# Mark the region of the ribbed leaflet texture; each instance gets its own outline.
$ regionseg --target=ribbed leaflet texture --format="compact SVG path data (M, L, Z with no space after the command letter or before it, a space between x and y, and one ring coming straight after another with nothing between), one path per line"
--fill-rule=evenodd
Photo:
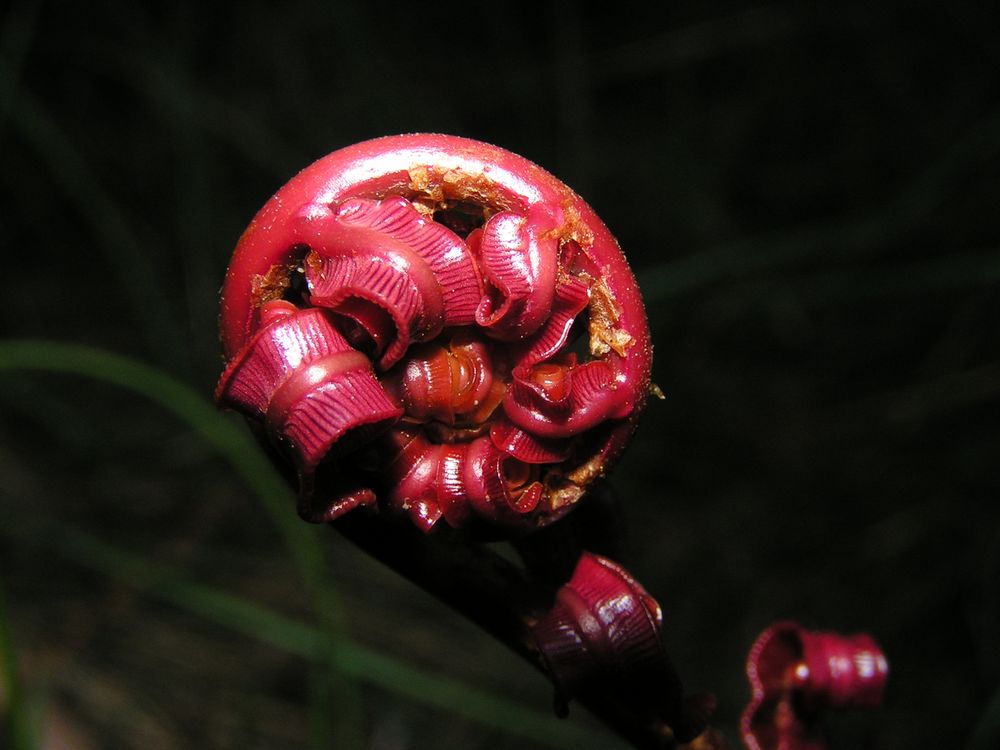
M569 276L557 286L550 316L532 342L528 350L518 363L520 365L529 365L544 361L558 353L566 343L576 317L587 307L590 296L589 286L582 280L576 277Z
M615 397L616 393L612 385L615 376L614 369L606 362L602 360L595 360L572 368L571 412L581 412L588 409L593 409L603 401L616 401Z
M658 624L653 616L646 608L644 601L649 596L636 582L608 560L594 556L583 558L569 585L583 600L590 602L591 612L602 625L601 638L589 641L601 664L601 668L623 676L637 671L665 666L665 653Z
M406 271L381 256L369 257L357 255L322 255L313 253L306 265L312 303L335 310L340 302L356 297L375 303L392 317L397 330L397 337L386 349L379 362L381 369L388 369L404 354L412 339L421 340L436 334L439 329L438 321L430 319L425 292Z
M216 394L220 402L266 421L270 429L289 442L298 454L299 463L304 470L312 470L335 443L352 430L374 431L395 421L402 412L388 398L374 377L367 359L353 348L333 326L322 309L312 308L295 311L275 319L252 338L223 375Z
M475 312L483 294L480 276L470 251L464 241L448 228L421 215L409 202L400 196L380 200L354 199L341 204L337 216L338 220L348 224L373 229L405 244L417 255L424 259L435 273L444 301L444 326L468 325L474 322Z
M344 438L350 430L360 430L362 434L356 435L351 446L392 423L399 417L400 411L387 397L371 371L366 368L340 372L304 396L288 410L282 432L298 450L305 469L314 468L336 443Z
M249 416L261 418L266 413L268 405L276 389L301 365L332 353L351 350L350 346L330 322L323 310L307 309L278 319L260 330L233 360L220 379L215 397L224 405L241 410Z
M501 451L527 464L543 464L560 462L568 456L571 447L569 440L539 438L512 424L503 418L491 425L490 437L495 446Z
M504 340L522 340L536 332L549 315L555 289L557 257L557 242L554 237L539 238L539 232L543 227L534 225L531 218L507 211L493 215L480 232L473 233L468 240L478 254L484 275L497 294L485 296L476 312L476 322L489 330L491 334Z

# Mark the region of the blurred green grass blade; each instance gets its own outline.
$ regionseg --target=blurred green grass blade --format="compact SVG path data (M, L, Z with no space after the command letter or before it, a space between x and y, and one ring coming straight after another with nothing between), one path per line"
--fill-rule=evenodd
M290 490L265 458L246 431L238 427L199 394L160 370L127 357L85 346L34 340L0 341L0 369L31 369L89 377L142 395L172 413L199 435L231 464L277 527L288 551L311 595L318 618L323 625L331 655L330 665L336 671L337 663L333 655L341 641L346 640L346 626L337 591L327 571L323 552L314 529L302 523L291 509ZM335 679L333 686L341 718L337 729L345 733L338 738L346 743L349 736L358 736L361 723L361 706L355 690Z
M225 458L262 504L279 530L300 572L312 587L326 590L326 597L332 597L323 567L323 554L311 528L304 525L288 511L293 505L287 485L265 459L249 434L237 426L198 393L156 368L124 356L82 345L35 340L0 340L0 370L38 370L87 377L142 395L176 416ZM332 608L335 602L327 601L326 608Z
M6 740L0 743L0 747L9 747L13 750L33 750L37 745L32 729L30 714L21 688L17 661L6 603L6 595L4 581L0 578L0 682L6 702L6 712L0 711L0 739L3 738L3 719L6 719Z
M324 556L313 527L301 523L292 509L287 486L262 455L250 436L194 391L158 369L120 355L80 345L34 340L0 341L0 370L38 370L88 377L143 395L175 415L221 454L256 495L281 532L298 569L313 593L322 629L291 620L254 603L186 580L169 569L112 547L62 524L27 535L25 523L6 525L3 533L24 535L26 541L43 542L74 561L148 591L184 609L302 657L319 660L324 653L344 675L505 732L559 748L589 748L621 746L608 735L595 739L589 732L455 681L436 676L350 642L345 633L342 610L325 571Z
M319 748L328 748L337 747L337 742L334 712L330 711L329 707L334 704L335 697L327 670L317 665L312 665L309 670L308 681L308 695L309 711L307 716L308 726L308 740L310 747Z
M4 527L0 533L26 544L43 547L47 553L57 554L81 566L98 572L228 629L269 644L288 653L318 662L326 658L325 634L319 628L288 617L248 600L190 580L170 566L154 563L65 524L38 520L30 516L18 514L16 523ZM341 642L334 653L338 669L354 679L430 707L467 719L494 730L557 748L615 748L617 741L609 737L593 737L591 733L572 724L447 677L435 675L358 644Z

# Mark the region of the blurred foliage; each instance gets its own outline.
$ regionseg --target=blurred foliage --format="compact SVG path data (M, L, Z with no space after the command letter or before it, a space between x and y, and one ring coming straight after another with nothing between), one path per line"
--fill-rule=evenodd
M65 364L0 372L0 563L6 606L0 613L0 652L20 670L3 669L5 704L25 743L32 721L77 747L326 747L351 741L368 748L524 748L605 736L577 709L565 727L521 731L501 712L547 708L551 696L542 679L472 627L320 528L290 531L259 499L267 495L193 425L140 396L151 382L169 382L207 403L221 365L216 336L217 293L232 246L253 213L280 184L314 158L353 141L388 133L432 129L491 141L532 158L578 189L619 237L647 296L656 349L655 378L663 390L613 481L626 506L626 563L665 606L667 644L688 686L719 695L718 725L731 737L747 693L741 659L758 631L775 619L794 616L810 627L872 631L889 654L892 672L885 706L877 713L830 717L833 748L995 747L1000 723L1000 428L1000 53L996 21L974 3L674 4L654 12L638 4L426 5L131 3L58 4L19 0L0 10L0 233L8 280L0 321L2 336L72 342L127 356L97 381ZM332 621L350 648L327 660L295 641L327 633ZM372 654L388 677L372 680L376 663L345 668L344 654ZM341 606L317 604L327 589ZM314 547L328 560L301 560Z

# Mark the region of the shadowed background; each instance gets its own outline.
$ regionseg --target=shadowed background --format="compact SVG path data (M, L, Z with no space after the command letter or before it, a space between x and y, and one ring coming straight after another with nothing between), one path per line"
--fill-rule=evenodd
M718 695L717 725L731 738L747 696L742 660L755 635L776 618L795 617L809 627L874 633L893 669L882 710L829 717L833 748L996 747L1000 733L1000 477L1000 211L1000 57L995 24L970 3L791 5L675 3L653 18L620 3L587 12L572 2L517 6L246 3L226 14L180 0L153 11L141 4L16 2L0 15L0 218L4 266L3 336L35 343L0 348L0 696L13 748L59 736L72 748L468 748L621 747L577 708L566 723L546 717L551 691L540 676L440 605L351 548L329 530L302 525L235 419L216 419L207 404L221 367L216 331L217 293L234 241L270 193L311 160L357 140L395 132L442 131L490 141L535 160L579 191L617 235L644 289L655 343L654 377L668 398L654 403L612 482L625 507L624 561L664 606L666 643L688 687ZM88 349L55 349L43 342L86 344Z

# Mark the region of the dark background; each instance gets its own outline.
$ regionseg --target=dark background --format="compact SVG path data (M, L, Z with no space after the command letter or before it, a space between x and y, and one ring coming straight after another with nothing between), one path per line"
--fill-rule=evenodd
M209 397L221 367L216 335L217 293L232 247L246 223L274 190L312 159L355 141L390 133L427 130L472 136L524 154L577 188L617 235L644 288L655 344L655 377L668 399L653 403L613 482L626 508L625 561L665 607L665 640L688 687L718 694L717 724L731 739L746 696L742 657L757 633L773 620L794 616L809 627L873 633L887 651L893 674L880 711L830 716L834 748L995 747L1000 715L1000 541L997 457L1000 452L1000 56L995 23L972 3L670 4L653 17L641 4L576 5L245 3L224 13L195 2L16 3L0 12L0 240L3 250L3 336L80 343L134 357ZM184 421L108 380L25 369L5 349L0 376L0 575L8 602L0 620L19 665L21 697L6 700L8 717L29 714L80 748L319 748L352 733L368 749L550 747L518 736L501 714L476 722L461 709L463 686L546 712L550 690L539 675L446 609L322 529L305 528L331 558L323 574L339 591L352 641L460 684L437 708L401 693L406 673L353 682L354 714L338 701L313 662L205 614L190 591L164 595L163 576L141 576L143 563L305 622L314 621L309 593L281 535L234 469ZM596 746L616 740L588 727ZM579 708L568 721L593 727Z

